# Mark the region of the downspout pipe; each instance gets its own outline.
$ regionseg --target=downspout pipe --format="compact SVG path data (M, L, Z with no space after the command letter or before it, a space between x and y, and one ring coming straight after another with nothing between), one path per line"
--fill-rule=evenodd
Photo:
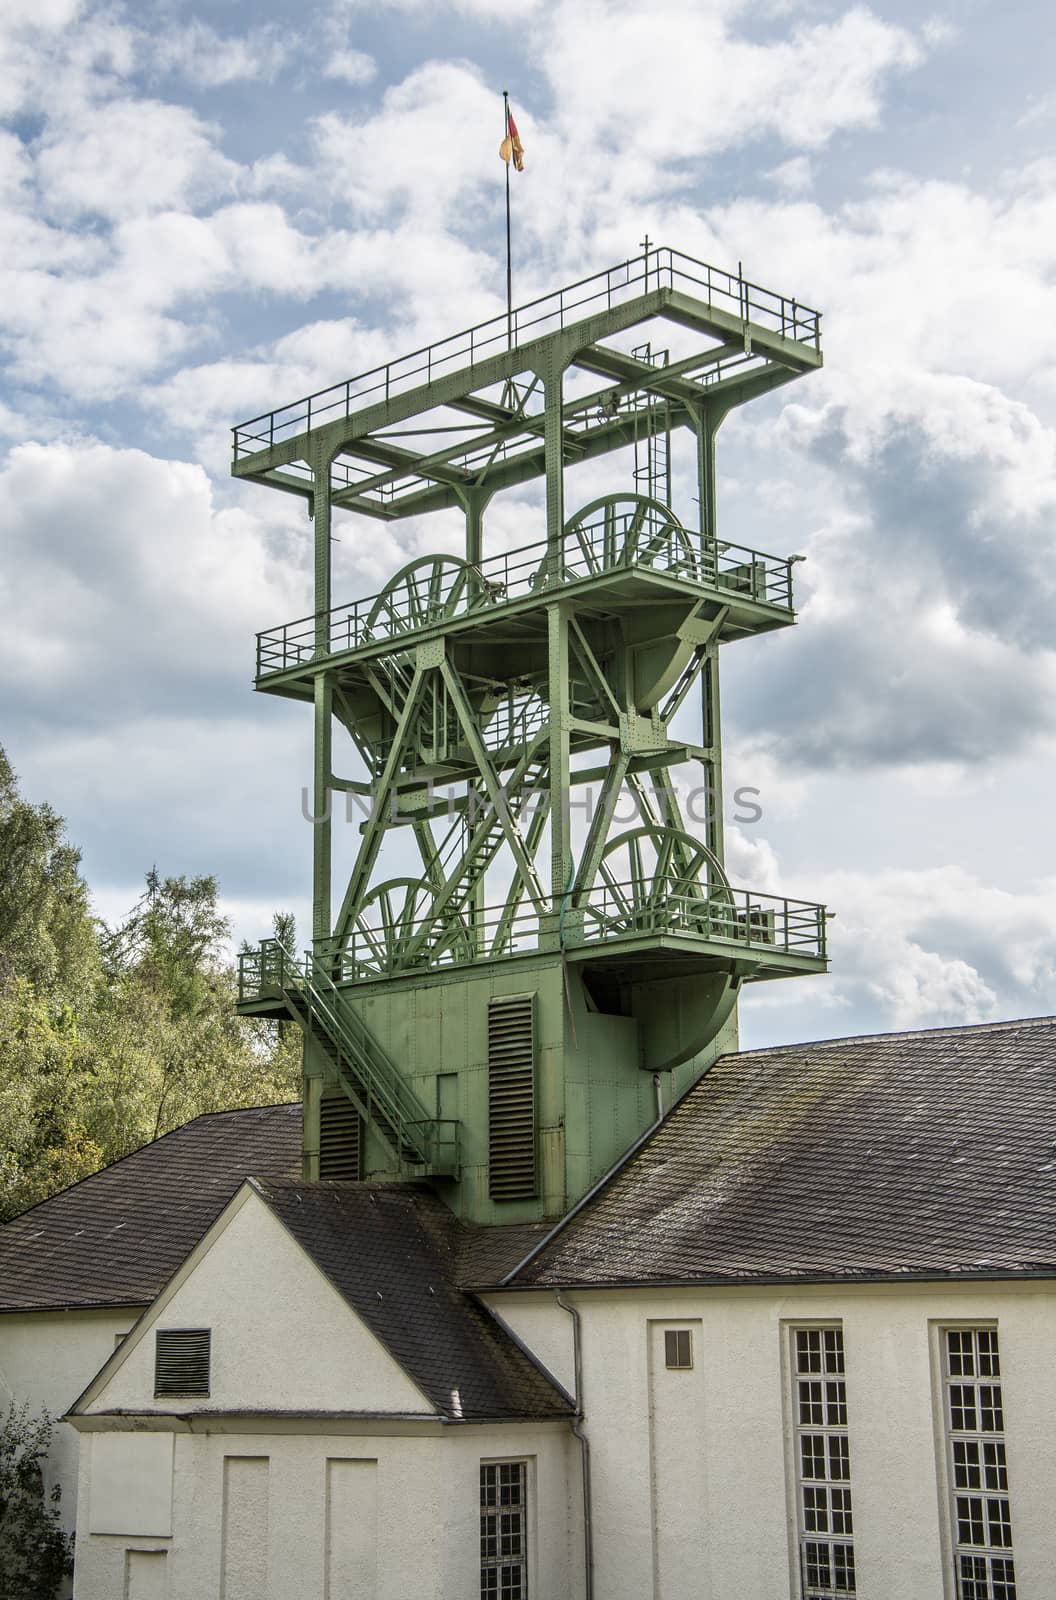
M594 1600L594 1561L590 1441L583 1428L583 1396L582 1373L581 1322L579 1310L566 1300L559 1289L554 1289L556 1304L572 1317L573 1328L574 1390L575 1411L572 1426L573 1433L580 1445L583 1507L585 1600Z

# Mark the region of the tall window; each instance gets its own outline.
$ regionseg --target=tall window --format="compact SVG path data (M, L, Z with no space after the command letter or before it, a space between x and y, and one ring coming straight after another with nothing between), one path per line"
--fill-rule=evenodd
M481 1597L495 1596L507 1600L528 1600L527 1539L527 1464L522 1461L482 1463L480 1471L480 1503Z
M801 1600L828 1600L856 1595L844 1353L841 1327L800 1327L791 1330L792 1411L794 1436L798 1549Z
M943 1331L945 1410L953 1546L958 1600L1017 1600L1011 1527L997 1328L950 1328Z

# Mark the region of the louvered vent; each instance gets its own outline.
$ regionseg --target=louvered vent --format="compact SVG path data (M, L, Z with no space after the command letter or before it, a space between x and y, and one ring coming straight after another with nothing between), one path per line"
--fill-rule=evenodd
M361 1153L362 1123L356 1108L345 1094L323 1098L320 1105L319 1173L320 1179L359 1181L361 1174Z
M155 1396L208 1396L210 1391L210 1354L211 1332L208 1328L189 1330L165 1330L156 1332Z
M533 995L490 999L488 1014L489 1123L489 1190L492 1200L509 1200L535 1197L537 1188L535 1115Z

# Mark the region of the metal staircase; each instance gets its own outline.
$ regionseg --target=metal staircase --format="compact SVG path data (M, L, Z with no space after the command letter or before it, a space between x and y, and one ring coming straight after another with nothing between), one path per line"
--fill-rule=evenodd
M477 885L507 839L507 827L516 829L520 837L519 818L522 811L545 788L549 770L548 727L544 724L524 750L497 804L481 796L478 816L467 815L458 844L437 858L444 882L437 891L429 915L410 942L406 954L407 967L435 940L447 922L464 917L471 910ZM541 910L545 899L541 884L532 874L536 898Z
M458 1122L431 1116L365 1024L349 1006L328 974L308 955L301 962L276 939L267 939L255 950L242 952L239 970L240 1000L275 998L282 1000L333 1067L336 1079L365 1122L379 1132L396 1157L403 1177L458 1177L459 1167Z

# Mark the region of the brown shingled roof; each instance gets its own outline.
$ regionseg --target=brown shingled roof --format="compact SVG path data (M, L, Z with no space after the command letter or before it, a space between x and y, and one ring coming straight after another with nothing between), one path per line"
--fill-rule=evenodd
M31 1209L0 1228L0 1311L145 1305L152 1300L248 1176L281 1177L300 1169L302 1133L300 1104L203 1115Z
M403 1184L370 1185L282 1180L253 1185L310 1257L442 1415L451 1420L537 1419L572 1415L570 1399L476 1300L455 1287L462 1230L450 1211L426 1187Z
M574 1285L865 1277L1056 1274L1056 1018L832 1040L723 1056L673 1109L655 1134L516 1276L515 1285Z

